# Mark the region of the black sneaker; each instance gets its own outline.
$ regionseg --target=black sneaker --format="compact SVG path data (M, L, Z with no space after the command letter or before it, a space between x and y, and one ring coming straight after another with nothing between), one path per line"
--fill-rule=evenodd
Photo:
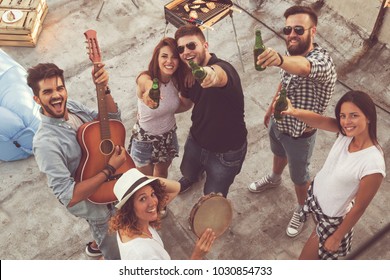
M86 247L85 251L88 256L93 257L97 257L102 256L102 252L98 249L96 249L92 248L91 243L92 245L92 242L88 242L90 243L86 244Z
M179 194L183 193L190 189L190 188L192 184L193 183L184 177L182 177L179 181L180 185L180 189Z

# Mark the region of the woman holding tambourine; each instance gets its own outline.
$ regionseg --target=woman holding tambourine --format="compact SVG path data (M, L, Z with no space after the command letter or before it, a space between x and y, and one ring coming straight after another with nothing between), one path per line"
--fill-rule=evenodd
M122 175L115 185L114 192L119 201L116 206L117 212L115 216L110 219L110 232L116 232L121 259L149 260L170 259L168 252L164 248L163 242L156 230L160 225L160 211L170 202L174 199L179 192L181 186L178 182L162 178L153 178L147 177L134 167ZM215 233L208 227L198 240L191 255L191 259L202 259L209 251L215 239Z

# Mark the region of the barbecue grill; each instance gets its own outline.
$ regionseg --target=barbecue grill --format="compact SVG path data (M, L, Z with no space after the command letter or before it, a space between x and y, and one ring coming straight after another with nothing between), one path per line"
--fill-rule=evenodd
M228 0L216 1L203 1L205 3L199 4L195 4L198 2L195 0L176 0L171 2L164 6L165 16L166 21L178 28L179 27L188 23L188 21L192 19L189 14L190 11L196 11L198 18L196 18L198 24L200 22L204 24L199 24L200 28L202 28L206 26L210 27L217 22L232 12L231 8L233 5L232 1ZM215 4L215 7L205 12L202 11L202 9L207 7L205 2L211 2ZM188 5L187 12L185 6Z

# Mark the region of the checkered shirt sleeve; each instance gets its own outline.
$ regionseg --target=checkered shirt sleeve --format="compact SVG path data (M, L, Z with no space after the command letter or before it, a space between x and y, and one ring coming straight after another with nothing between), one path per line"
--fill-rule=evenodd
M311 64L311 71L308 77L304 77L290 74L283 70L281 72L282 86L287 89L287 96L295 108L310 110L320 114L324 113L329 103L334 91L337 78L335 66L332 59L327 51L315 44L315 47L306 57ZM282 121L277 121L277 129L283 133L286 133L293 137L299 137L303 133L307 126L305 123L291 116L285 116Z

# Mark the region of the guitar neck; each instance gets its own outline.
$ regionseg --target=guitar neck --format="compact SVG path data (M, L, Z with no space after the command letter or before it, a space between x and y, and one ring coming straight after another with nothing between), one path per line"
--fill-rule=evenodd
M100 126L101 138L102 140L111 138L108 115L106 100L107 95L105 93L106 90L105 85L97 84L96 83L96 87L97 99L99 116ZM99 70L98 63L94 63L94 73L95 73Z

